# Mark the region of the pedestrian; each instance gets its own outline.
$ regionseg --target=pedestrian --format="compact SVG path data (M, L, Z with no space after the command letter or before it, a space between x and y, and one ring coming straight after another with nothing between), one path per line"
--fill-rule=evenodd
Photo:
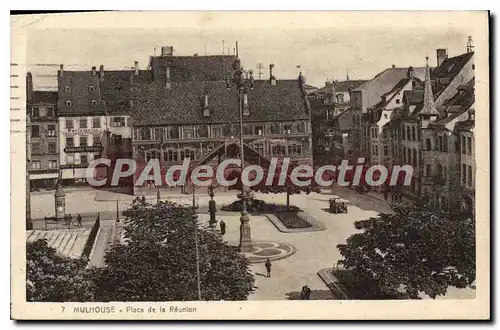
M301 290L300 296L300 300L305 300L305 287L307 286L303 286Z
M307 285L303 287L304 298L305 300L309 300L310 298L311 290Z
M141 200L143 205L147 204L146 203L146 199L144 195L143 195Z
M267 258L265 265L267 272L266 278L267 277L271 277L271 266L272 266L269 258Z
M220 230L222 237L226 232L226 225L224 221L222 220L220 220Z
M82 227L82 218L80 214L78 214L77 219L77 225L81 227Z

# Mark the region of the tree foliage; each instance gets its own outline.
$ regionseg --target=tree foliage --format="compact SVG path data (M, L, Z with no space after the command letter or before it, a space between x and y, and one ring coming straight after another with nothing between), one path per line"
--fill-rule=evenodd
M157 205L134 203L128 213L128 217L125 223L125 244L115 244L106 255L106 267L101 270L98 280L98 296L100 301L167 301L198 300L196 261L195 230L197 234L199 253L200 283L202 300L245 300L254 289L254 279L248 268L249 264L246 258L222 240L219 234L207 228L200 228L195 222L193 209L167 202L162 202Z
M434 298L439 295L445 295L448 287L453 286L461 288L471 284L475 279L475 221L466 214L458 212L449 212L439 209L433 209L425 201L419 201L412 205L399 204L393 206L393 214L381 214L374 218L355 222L355 228L361 231L348 238L346 244L337 245L343 258L339 263L354 274L359 280L370 283L378 293L390 297L402 292L410 298L418 298L420 291Z
M57 254L55 249L47 246L47 240L43 239L27 243L27 279L26 283L27 297L27 301L67 302L72 301L94 301L94 296L95 288L93 280L93 269L86 269L87 260L73 259L63 257Z

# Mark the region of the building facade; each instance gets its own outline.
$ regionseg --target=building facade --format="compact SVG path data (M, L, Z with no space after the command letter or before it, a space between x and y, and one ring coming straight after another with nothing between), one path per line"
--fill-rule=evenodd
M57 92L45 91L34 91L31 73L27 73L27 114L30 118L30 154L31 154L29 171L30 187L31 190L45 189L52 189L57 181L60 162L59 161L59 143L58 132L57 109Z

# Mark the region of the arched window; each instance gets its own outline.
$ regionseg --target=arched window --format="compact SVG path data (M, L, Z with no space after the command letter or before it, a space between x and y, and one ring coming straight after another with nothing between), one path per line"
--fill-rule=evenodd
M344 95L342 94L337 94L336 96L338 104L339 103L343 103L344 101Z
M70 86L65 86L65 92L71 92L71 90Z
M71 107L72 105L71 101L68 100L65 102L67 107Z
M89 87L89 91L92 92L96 91L95 90L95 87L91 85Z
M92 100L91 103L92 107L95 108L97 107L97 101L96 100Z

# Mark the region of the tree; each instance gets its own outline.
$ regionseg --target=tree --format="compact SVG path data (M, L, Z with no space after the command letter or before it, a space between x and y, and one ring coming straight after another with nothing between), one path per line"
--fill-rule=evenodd
M86 269L87 260L73 259L59 256L55 250L47 245L47 240L43 239L27 243L27 279L26 283L27 297L27 301L66 302L72 301L73 302L79 301L84 302L93 301L95 288L93 280L94 269Z
M136 203L128 210L128 217L125 222L125 243L114 245L106 255L106 266L99 275L98 284L98 296L100 301L171 301L198 300L196 262L195 229L198 239L201 295L202 300L245 300L254 289L254 276L248 271L249 264L246 258L222 240L219 234L207 228L201 228L195 223L193 210L170 202L161 202L155 205Z
M348 238L346 244L337 245L343 258L339 263L352 273L359 280L372 284L374 291L387 297L402 293L411 298L418 298L420 291L434 298L439 295L445 295L448 287L453 286L461 288L471 284L475 279L475 222L465 214L434 209L424 201L419 201L412 205L397 204L393 206L393 214L379 214L376 218L355 222L355 228L362 231Z

